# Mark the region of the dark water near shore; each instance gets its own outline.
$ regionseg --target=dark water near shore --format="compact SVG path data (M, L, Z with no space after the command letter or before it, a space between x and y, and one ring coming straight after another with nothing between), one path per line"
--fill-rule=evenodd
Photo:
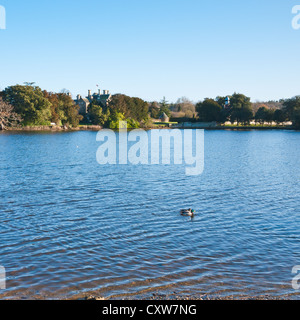
M0 264L6 268L7 275L6 290L0 290L0 298L59 298L80 297L91 292L104 297L114 296L121 297L131 295L139 297L151 292L187 294L232 295L246 295L250 296L266 294L277 296L290 295L295 299L300 294L291 287L293 265L300 265L300 164L300 132L283 131L205 131L205 170L201 176L187 177L183 166L100 166L96 161L96 152L99 145L95 132L52 133L0 133ZM179 209L192 206L199 213L193 220L179 215Z

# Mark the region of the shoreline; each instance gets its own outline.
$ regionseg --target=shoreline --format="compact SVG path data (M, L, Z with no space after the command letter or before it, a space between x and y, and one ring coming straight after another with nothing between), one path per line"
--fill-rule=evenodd
M105 297L92 291L69 296L63 294L61 295L45 294L13 295L7 294L7 297L5 294L0 297L0 300L5 300L9 301L16 300L30 300L43 301L47 300L76 301L125 301L178 301L226 301L243 300L247 301L252 300L300 300L299 294L295 293L276 294L268 293L255 294L239 293L229 293L225 294L221 292L211 293L186 293L174 291L173 292L165 293L150 290L152 291L129 294L118 294Z
M150 297L134 298L123 298L119 299L115 298L107 298L92 296L88 296L82 299L76 299L74 300L103 301L116 301L120 300L127 301L240 301L238 300L249 301L253 300L260 301L265 300L269 301L274 300L282 301L287 300L295 300L287 295L285 296L261 295L257 296L249 296L245 295L235 296L227 296L223 297L221 296L207 295L205 294L196 296L196 295L171 295L155 293ZM73 300L72 298L67 300Z
M99 300L108 301L125 300L132 301L141 300L141 301L145 300L166 301L173 300L177 301L192 300L256 300L296 300L300 299L298 294L291 293L279 294L277 295L273 293L249 294L240 292L235 294L221 292L223 291L212 293L186 293L175 291L167 293L163 293L158 291L154 291L150 290L150 291L131 294L123 294L115 295L104 297L100 295L95 292L87 292L84 294L79 294L66 299L69 300Z
M296 131L300 129L289 126L217 126L213 127L199 126L191 126L193 127L187 126L180 127L166 126L152 126L145 128L138 128L146 130L161 129L193 129L210 130L208 131L217 130L242 131L257 130L283 130ZM5 130L0 130L0 132L42 132L67 132L90 131L98 131L108 129L101 126L93 125L81 125L75 128L70 127L56 126L52 126L20 127L19 128L15 127L8 128Z
M88 131L98 131L103 129L103 127L94 125L81 125L77 127L57 126L32 126L16 127L12 127L8 128L5 130L0 130L0 132L67 132Z

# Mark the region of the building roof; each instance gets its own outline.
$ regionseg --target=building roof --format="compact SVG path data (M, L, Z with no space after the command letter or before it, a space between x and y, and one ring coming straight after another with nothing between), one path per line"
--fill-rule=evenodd
M100 98L100 100L107 100L112 96L110 94L106 94L104 95L105 94L99 96Z
M168 119L170 118L166 115L167 114L163 112L163 113L160 117L160 119Z
M84 102L85 104L89 104L94 100L95 100L101 103L105 104L110 100L111 96L111 94L110 93L104 94L95 93L91 96L89 96L85 98L81 96L80 97L80 98L73 101L78 104Z

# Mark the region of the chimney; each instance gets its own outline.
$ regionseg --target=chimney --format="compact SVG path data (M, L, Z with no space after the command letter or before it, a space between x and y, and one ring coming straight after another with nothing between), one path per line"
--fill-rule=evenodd
M80 100L81 99L81 95L79 93L77 96L77 100Z
M98 89L98 95L101 95L101 89Z
M88 90L88 96L91 97L91 90Z

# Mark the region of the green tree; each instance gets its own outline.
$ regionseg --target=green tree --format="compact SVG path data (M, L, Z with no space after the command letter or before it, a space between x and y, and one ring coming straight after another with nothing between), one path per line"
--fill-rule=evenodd
M148 103L143 100L139 98L133 98L125 95L119 94L113 96L109 104L109 108L112 114L113 113L122 113L125 117L126 118L131 118L139 122L143 121L148 119L148 114L149 110Z
M159 118L164 113L169 117L171 117L171 113L168 102L164 96L160 103L160 110L158 116Z
M108 110L107 108L106 112L104 112L102 107L95 102L93 101L89 106L89 116L92 124L97 125L104 126L107 122L109 118L110 114L109 108Z
M223 108L225 106L226 98L229 97L231 100L231 96L218 96L216 98L216 102Z
M293 122L293 124L296 128L300 128L300 96L295 96L294 98L288 99L283 102L283 110L287 115L288 119Z
M26 86L18 85L14 85L6 88L3 93L4 100L13 106L16 112L22 117L24 125L46 125L50 124L51 118L51 104L48 99L45 98L43 93L41 89L37 86L25 85Z
M114 111L112 111L109 116L108 119L107 124L110 129L119 129L120 121L126 121L127 123L127 128L138 128L140 127L140 123L134 119L130 118L125 118L125 115L122 113Z
M199 119L200 121L207 122L217 121L218 123L221 119L221 116L222 108L216 101L212 99L206 98L203 102L199 102L196 106L196 109L198 113Z
M79 107L75 105L74 101L67 91L64 91L60 93L49 93L46 91L44 91L44 96L51 104L50 108L51 110L51 121L56 123L58 125L69 125L74 127L78 126L83 117L79 113Z
M159 104L156 102L151 102L149 106L149 110L151 118L156 119L158 119L159 118L160 108Z
M271 109L266 106L263 106L259 108L255 115L255 121L263 125L266 122L270 124L273 122L274 118L274 116L275 110Z
M298 129L300 129L300 108L299 108L295 110L294 113L293 122L294 126Z
M124 114L119 112L113 111L110 115L108 120L108 124L110 129L119 129L119 122L121 121L125 121L125 116Z
M266 119L266 114L267 108L265 107L260 107L257 111L255 115L255 121L256 123L260 123L262 125L265 123Z
M59 102L58 95L50 92L47 92L45 89L43 92L44 96L51 104L50 108L51 112L51 122L57 124L57 125L61 125L62 124L61 120L64 116L63 112L59 109Z
M136 129L140 127L139 122L138 122L135 120L130 118L128 119L127 120L127 128Z
M275 110L271 109L267 109L266 111L265 118L266 122L270 124L273 122Z
M277 109L276 111L275 109L273 120L278 124L282 123L286 121L287 117L286 113L281 109Z
M231 97L230 120L233 124L235 122L239 123L243 123L245 125L250 123L250 121L253 117L252 105L250 101L250 98L242 94L240 94L234 93Z
M131 98L129 103L130 109L130 118L139 122L146 120L147 120L148 116L148 103L143 100L139 98Z

